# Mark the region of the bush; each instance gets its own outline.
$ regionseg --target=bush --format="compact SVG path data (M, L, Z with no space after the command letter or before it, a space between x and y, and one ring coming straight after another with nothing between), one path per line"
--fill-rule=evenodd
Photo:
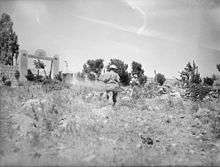
M144 85L147 81L147 76L143 75L142 76L138 78L140 85Z
M63 79L62 76L62 72L60 70L59 73L55 75L55 79L58 81L61 81L61 83Z
M4 84L7 86L11 86L11 81L10 80L6 80Z
M162 86L166 80L164 75L160 73L157 73L155 77L156 77L157 84L158 82L160 86Z
M42 83L42 86L44 90L46 93L49 92L57 90L61 90L65 88L69 88L68 85L57 80L53 80L48 78L49 79L44 79Z
M203 84L198 84L192 83L194 84L189 85L186 90L186 97L192 100L193 101L201 101L210 93L212 89L208 86L202 85Z
M28 68L26 77L28 81L35 81L35 77L31 70L29 69Z
M214 79L212 78L206 77L202 79L204 80L203 81L204 85L208 86L212 86L214 82Z
M197 73L191 76L193 77L191 78L190 83L200 84L202 81L200 76L201 75Z
M123 73L121 73L120 78L120 82L123 84L121 85L128 86L129 84L131 79L129 78L131 78L129 73L127 71Z

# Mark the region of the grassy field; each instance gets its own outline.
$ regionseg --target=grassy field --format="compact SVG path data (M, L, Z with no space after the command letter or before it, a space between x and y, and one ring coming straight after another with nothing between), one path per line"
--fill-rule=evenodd
M0 160L0 165L88 165L97 166L150 165L220 165L220 143L219 136L220 122L219 120L220 104L217 99L209 100L199 104L187 100L183 100L180 96L170 96L169 94L157 95L150 97L144 96L143 92L135 99L129 99L129 91L120 93L116 106L112 107L112 102L107 100L99 96L103 91L102 87L96 83L85 83L79 82L67 89L52 91L46 93L42 88L32 93L28 87L13 88L5 87L0 88ZM176 91L181 93L181 90L173 87Z

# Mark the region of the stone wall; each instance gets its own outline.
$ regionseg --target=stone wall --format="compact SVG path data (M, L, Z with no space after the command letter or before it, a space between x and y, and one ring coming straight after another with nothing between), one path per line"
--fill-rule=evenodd
M2 76L5 75L8 77L12 84L12 86L15 86L17 83L17 81L14 74L15 74L16 70L18 70L18 67L16 66L12 66L0 64L0 86L2 83Z

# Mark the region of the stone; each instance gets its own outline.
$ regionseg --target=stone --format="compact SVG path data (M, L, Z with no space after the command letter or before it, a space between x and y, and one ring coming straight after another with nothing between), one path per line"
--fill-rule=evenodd
M53 76L52 74L53 79L59 72L59 55L55 55L54 58L52 66Z
M20 79L18 80L22 81L26 81L27 70L28 66L28 52L25 50L21 50L19 55L18 60L19 62L18 63L20 75Z

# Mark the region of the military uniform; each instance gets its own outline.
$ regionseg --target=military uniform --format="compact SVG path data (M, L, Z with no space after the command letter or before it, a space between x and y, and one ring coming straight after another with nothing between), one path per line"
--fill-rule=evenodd
M120 88L119 84L120 80L120 78L118 74L111 70L112 71L108 71L102 74L99 78L99 80L103 81L105 84L105 88L107 96L107 99L109 99L109 93L113 92L112 93L112 97L113 103L114 106L117 101L117 96Z
M213 86L214 90L218 91L218 96L220 96L220 76L216 76L216 80L214 81Z

